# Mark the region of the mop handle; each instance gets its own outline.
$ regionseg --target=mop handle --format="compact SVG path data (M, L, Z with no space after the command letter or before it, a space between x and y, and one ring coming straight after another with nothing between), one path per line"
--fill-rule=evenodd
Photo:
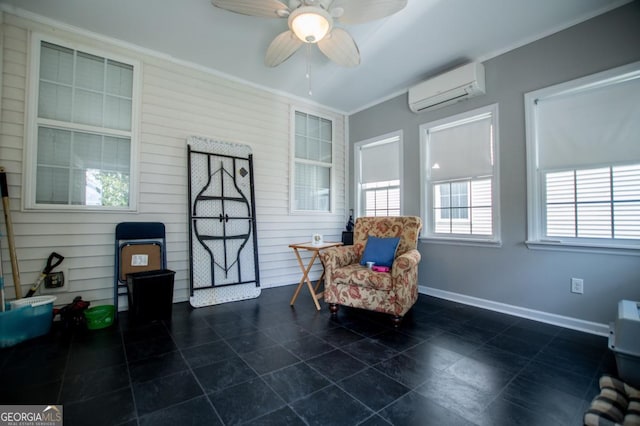
M19 268L17 259L13 228L11 218L11 214L8 190L7 177L4 167L0 167L0 191L2 196L2 200L4 213L6 230L7 234L12 271L16 299L22 298Z

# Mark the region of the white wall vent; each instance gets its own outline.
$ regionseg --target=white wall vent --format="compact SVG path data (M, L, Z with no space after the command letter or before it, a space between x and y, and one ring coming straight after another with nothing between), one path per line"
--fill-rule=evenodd
M409 89L408 96L409 108L416 113L435 109L466 99L485 93L485 75L483 63L471 63L441 74L423 82Z

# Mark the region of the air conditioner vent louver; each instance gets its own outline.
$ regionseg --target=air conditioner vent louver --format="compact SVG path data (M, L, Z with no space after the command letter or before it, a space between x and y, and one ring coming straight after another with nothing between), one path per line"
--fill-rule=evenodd
M421 112L435 109L466 99L485 93L485 83L484 66L480 63L471 63L439 75L423 82L413 87L409 91L409 107L414 112Z

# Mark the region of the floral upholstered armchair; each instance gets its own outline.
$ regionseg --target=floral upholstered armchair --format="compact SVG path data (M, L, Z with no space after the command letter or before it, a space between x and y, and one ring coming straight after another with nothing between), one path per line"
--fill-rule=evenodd
M325 270L325 282L324 299L329 304L332 314L336 314L340 305L365 309L390 314L396 327L402 318L418 299L418 266L421 256L417 249L417 242L422 223L420 217L404 216L402 217L364 217L356 219L353 245L330 248L320 254ZM370 253L372 247L382 241L397 244L395 252L391 252L389 272L382 272L370 269L365 265L361 264Z

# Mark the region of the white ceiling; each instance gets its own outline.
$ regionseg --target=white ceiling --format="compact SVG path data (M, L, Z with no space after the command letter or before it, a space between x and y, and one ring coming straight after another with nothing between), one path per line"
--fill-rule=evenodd
M345 27L353 36L360 48L362 63L358 68L343 68L330 62L313 45L310 54L312 96L308 96L306 48L300 50L278 68L268 68L263 64L264 54L272 39L287 28L286 20L253 17L236 14L213 7L209 0L0 0L5 10L25 15L25 11L173 57L273 91L289 94L346 113L358 111L404 91L409 87L450 67L474 60L484 60L560 30L624 4L626 0L409 0L407 7L393 16L370 23Z

